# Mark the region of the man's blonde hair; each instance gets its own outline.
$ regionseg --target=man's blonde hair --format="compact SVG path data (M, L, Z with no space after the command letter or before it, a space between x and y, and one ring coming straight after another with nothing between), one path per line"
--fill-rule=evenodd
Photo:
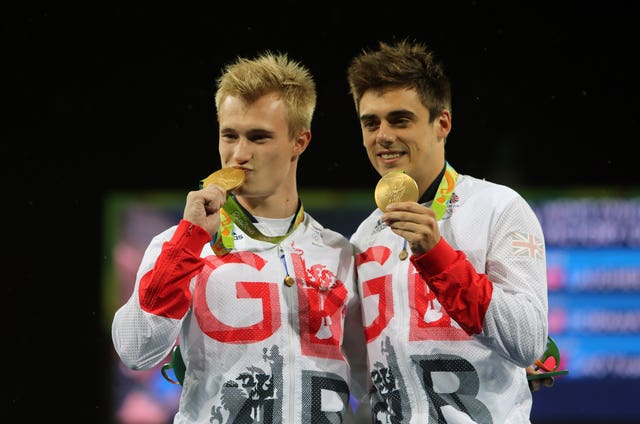
M289 134L293 139L301 131L310 130L317 97L315 82L309 70L297 61L290 59L285 53L274 53L267 51L253 58L238 57L235 61L225 66L221 75L217 80L217 88L215 96L215 104L218 111L225 98L229 96L236 96L250 104L266 94L275 92L279 94L285 104L286 118L289 125Z

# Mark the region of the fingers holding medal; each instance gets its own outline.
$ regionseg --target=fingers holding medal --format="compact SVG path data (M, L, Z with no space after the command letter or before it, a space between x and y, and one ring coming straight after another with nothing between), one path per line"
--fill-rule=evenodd
M392 203L410 201L417 202L419 197L418 185L414 179L403 171L391 171L382 177L376 186L374 195L376 204L381 211L385 212L388 205Z
M199 190L193 190L188 193L185 207L183 214L183 218L206 229L210 234L214 234L218 229L220 223L219 212L225 202L226 194L242 185L245 180L245 172L241 169L230 167L219 169L200 181Z

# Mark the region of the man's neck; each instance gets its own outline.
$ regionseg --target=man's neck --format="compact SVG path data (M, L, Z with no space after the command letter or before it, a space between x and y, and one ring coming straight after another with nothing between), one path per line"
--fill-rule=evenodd
M239 195L236 198L239 204L248 212L254 216L269 218L287 218L295 214L298 208L299 202L299 197L297 191L286 196L277 195L262 197L247 197Z
M431 183L419 199L419 203L425 203L429 202L433 200L436 194L439 185L444 175L446 168L446 161L444 166L436 177Z

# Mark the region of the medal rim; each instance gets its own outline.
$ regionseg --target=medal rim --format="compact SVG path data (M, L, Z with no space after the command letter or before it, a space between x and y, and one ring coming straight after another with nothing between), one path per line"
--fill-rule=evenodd
M245 172L241 169L230 167L222 168L214 172L203 180L203 188L204 188L213 183L228 191L237 188L244 183L245 177Z
M406 197L399 201L412 201L417 202L419 195L419 189L416 181L402 169L397 171L391 171L381 177L376 186L374 193L374 199L377 206L382 212L386 212L386 207L391 203L396 203L394 202L388 202L389 198L384 198L385 185L388 181L401 175L401 179L400 183L408 189L407 193L410 194L416 193L410 197ZM411 189L414 189L413 193Z

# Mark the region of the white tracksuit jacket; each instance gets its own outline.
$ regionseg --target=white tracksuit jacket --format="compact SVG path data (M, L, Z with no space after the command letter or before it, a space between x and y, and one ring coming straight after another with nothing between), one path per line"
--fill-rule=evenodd
M112 324L112 337L115 349L124 364L134 370L150 369L165 360L175 343L179 342L186 369L179 407L173 423L342 423L350 413L350 365L345 356L350 345L362 351L358 362L363 368L360 377L366 377L360 305L355 289L355 272L353 250L347 239L336 232L324 228L306 212L303 221L286 239L276 244L250 238L238 228L234 227L235 249L223 256L215 256L210 245L211 236L203 229L184 220L153 238L142 259L132 296L115 314ZM356 398L366 390L366 382L354 383ZM296 278L296 284L288 288L283 282L287 273ZM353 328L345 328L345 316Z
M544 352L547 339L548 311L544 239L539 221L526 201L511 188L460 174L447 209L438 224L443 239L432 250L418 257L411 256L403 261L398 256L404 240L379 221L382 212L375 209L350 238L355 247L359 290L361 294L370 373L372 380L371 409L375 423L455 423L510 424L529 423L532 400L524 369Z

